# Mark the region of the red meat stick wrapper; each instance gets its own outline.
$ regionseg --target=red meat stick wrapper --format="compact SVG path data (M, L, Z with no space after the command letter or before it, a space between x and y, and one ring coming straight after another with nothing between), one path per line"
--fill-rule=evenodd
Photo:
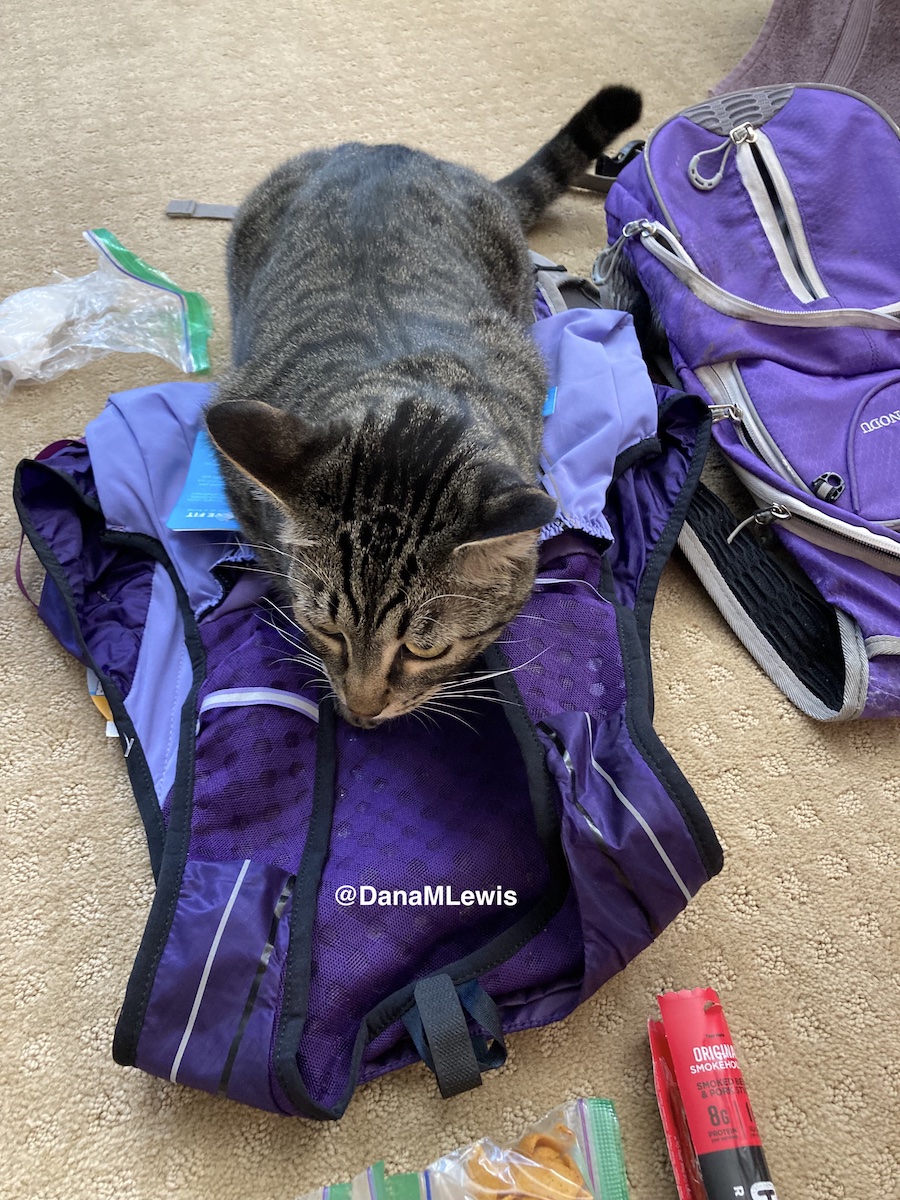
M709 987L658 995L661 1019L648 1022L656 1094L680 1200L777 1200L725 1016L717 993Z

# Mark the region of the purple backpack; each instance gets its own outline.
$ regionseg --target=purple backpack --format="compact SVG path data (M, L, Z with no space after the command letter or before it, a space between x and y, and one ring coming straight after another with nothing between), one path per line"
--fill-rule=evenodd
M290 655L298 631L265 601L270 585L235 532L173 531L167 523L184 484L210 388L183 382L114 395L80 441L58 444L18 467L14 496L23 528L46 570L39 612L62 645L96 673L112 711L147 836L157 890L117 1026L113 1051L118 1062L276 1112L324 1119L340 1117L356 1084L421 1058L434 1070L444 1096L471 1088L504 1059L506 1034L564 1017L647 945L721 866L721 850L697 798L653 731L648 637L655 588L697 481L709 439L709 416L699 399L649 382L629 315L599 311L590 285L559 271L542 274L535 332L551 372L541 476L558 501L558 517L544 532L537 585L524 610L476 668L499 702L474 699L465 724L448 717L430 725L409 717L368 732L341 722L305 664Z
M733 630L776 684L808 715L827 720L900 714L900 199L900 131L887 115L863 97L839 88L793 85L738 92L695 105L660 125L611 188L606 205L611 243L595 264L594 279L637 317L662 325L680 385L706 399L714 420L714 439L751 497L750 514L742 521L708 488L699 487L680 538L681 547ZM624 299L633 281L642 289ZM764 525L776 534L757 537Z

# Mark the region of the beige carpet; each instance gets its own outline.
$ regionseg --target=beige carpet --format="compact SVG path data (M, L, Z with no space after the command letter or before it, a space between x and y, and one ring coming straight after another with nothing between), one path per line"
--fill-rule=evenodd
M318 1125L268 1116L115 1066L109 1055L113 1026L151 898L151 874L119 751L85 697L83 673L45 633L12 581L18 531L8 500L3 503L0 630L3 833L0 1196L27 1200L287 1200L384 1157L390 1170L420 1167L443 1151L482 1135L509 1136L568 1096L593 1093L612 1097L619 1106L634 1200L671 1200L674 1192L651 1088L645 1026L659 988L713 983L723 994L781 1200L863 1200L900 1195L900 1097L897 934L900 761L896 722L824 728L797 714L749 660L681 564L671 565L663 579L653 628L659 731L704 801L726 847L726 870L648 952L562 1025L512 1037L509 1063L476 1093L443 1103L424 1067L411 1068L360 1090L341 1123ZM481 0L270 0L37 3L7 0L0 17L2 294L45 281L53 267L75 275L93 267L80 232L106 224L132 249L211 299L220 320L214 358L226 356L221 224L166 221L161 212L171 196L231 202L289 152L346 138L405 140L496 173L514 166L604 80L630 80L646 92L645 130L669 112L703 97L749 48L765 16L766 0L606 0ZM172 371L159 359L119 356L2 401L2 488L8 497L15 461L61 436L78 434L112 391L166 379ZM604 235L598 200L580 194L566 200L534 239L537 248L585 270Z

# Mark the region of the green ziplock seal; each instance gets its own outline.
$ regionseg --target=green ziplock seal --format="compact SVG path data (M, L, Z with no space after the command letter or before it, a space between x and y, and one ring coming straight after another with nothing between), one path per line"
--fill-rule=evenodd
M152 267L122 245L112 232L103 228L89 230L85 236L105 257L124 273L142 282L170 293L178 298L182 311L184 346L192 373L207 371L210 366L207 344L213 330L213 321L210 306L203 296L198 293L184 290L164 273Z
M349 1181L327 1187L322 1190L322 1200L386 1200L386 1186L384 1162L380 1161L372 1165Z
M618 1119L612 1101L599 1098L589 1098L577 1102L585 1136L587 1164L595 1200L628 1200L629 1196L623 1147Z
M386 1200L421 1200L422 1190L420 1184L420 1173L409 1173L387 1176L385 1180L386 1192Z
M384 1162L380 1161L371 1166L368 1170L369 1190L370 1190L371 1200L386 1200L386 1182Z

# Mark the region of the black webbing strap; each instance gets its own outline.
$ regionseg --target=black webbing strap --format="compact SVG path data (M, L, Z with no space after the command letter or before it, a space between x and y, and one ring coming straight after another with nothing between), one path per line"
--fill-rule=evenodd
M502 1065L506 1058L506 1050L499 1013L493 1002L475 980L456 987L448 974L440 974L420 980L414 988L415 1005L402 1019L422 1059L435 1074L442 1097L446 1099L481 1085L481 1072ZM470 1034L466 1012L494 1041L490 1044L480 1033Z

